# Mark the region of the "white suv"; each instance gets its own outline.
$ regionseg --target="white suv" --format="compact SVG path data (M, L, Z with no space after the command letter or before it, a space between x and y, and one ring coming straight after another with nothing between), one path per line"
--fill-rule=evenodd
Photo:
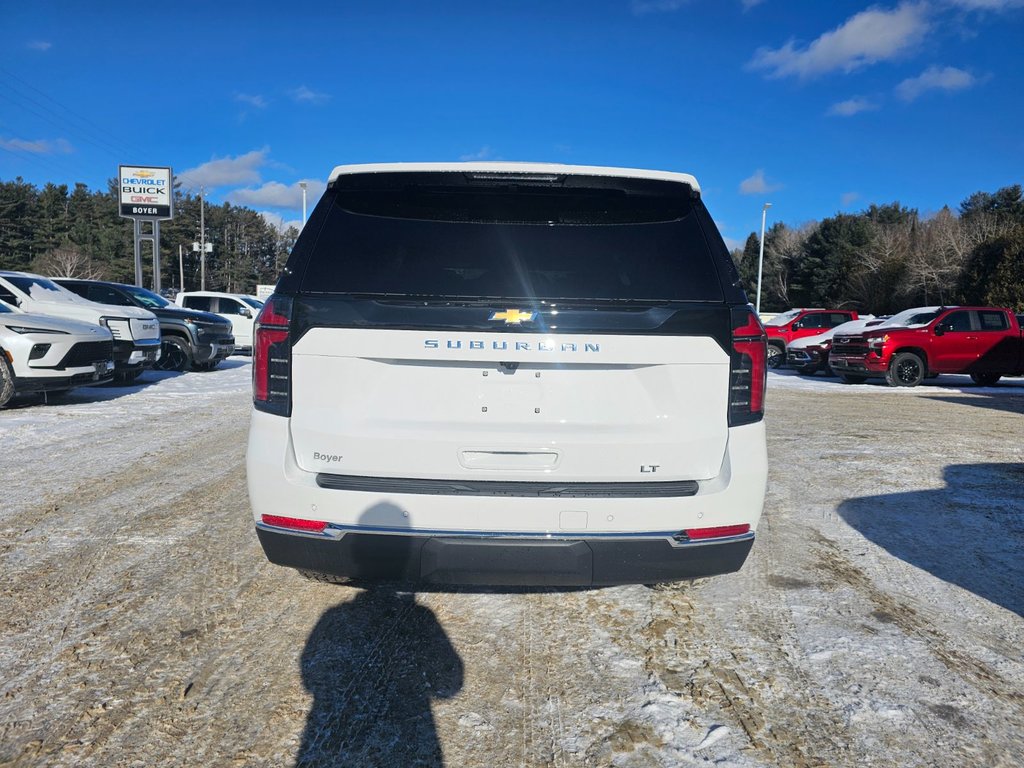
M102 383L111 380L114 371L112 334L101 326L47 316L24 313L0 300L0 408L13 396L33 392L63 393L75 387Z
M739 285L737 271L690 175L666 172L539 164L470 163L341 166L334 173L257 322L253 369L254 402L247 457L248 488L258 536L269 560L321 579L394 580L447 584L596 585L673 581L739 570L751 547L764 500L767 466L763 413L766 369L765 333Z
M123 381L132 381L160 357L161 341L159 324L153 312L132 306L118 306L101 304L87 300L42 276L22 272L0 271L0 300L27 312L58 317L101 325L109 329L114 340L115 377Z

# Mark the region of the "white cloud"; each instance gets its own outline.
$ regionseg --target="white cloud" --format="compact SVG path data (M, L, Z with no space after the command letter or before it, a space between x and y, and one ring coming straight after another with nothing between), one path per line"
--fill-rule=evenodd
M285 232L288 228L293 227L301 232L303 225L302 221L298 219L290 220L286 220L280 215L276 213L268 211L260 211L259 214L268 224L276 229L280 232Z
M842 194L840 199L841 207L847 208L860 198L860 194L856 192L847 192Z
M896 94L905 101L913 101L928 90L935 90L953 91L967 89L977 84L978 78L966 71L953 67L930 66L920 76L906 79L896 86Z
M299 181L289 185L273 181L256 188L247 188L235 190L227 195L227 199L238 204L300 210L302 206L302 192ZM311 209L326 189L326 184L319 180L304 180L307 185L307 207Z
M34 40L27 43L26 47L30 49L42 52L46 52L52 48L52 43L47 41Z
M257 109L262 109L266 107L268 103L266 99L262 95L256 94L252 94L236 93L234 97L235 101L246 104Z
M961 7L970 10L993 10L1000 11L1020 7L1024 7L1024 0L947 0L953 5Z
M750 10L752 8L763 3L765 0L741 0L743 7L744 11Z
M303 85L288 92L291 97L295 102L314 104L321 104L327 102L332 97L328 94L315 91Z
M268 162L269 147L234 157L216 158L194 168L188 169L176 175L186 187L197 188L201 186L216 187L258 183L261 179L259 169Z
M690 0L632 0L632 10L634 14L641 15L649 13L666 12L674 11L687 4Z
M462 155L458 158L462 161L475 161L496 160L498 159L489 145L485 145L476 152Z
M855 97L834 104L827 110L827 115L848 117L864 111L870 111L879 109L879 105L860 97Z
M759 48L748 67L766 71L768 77L777 78L793 75L803 79L839 70L847 73L874 63L897 58L916 46L923 38L930 27L927 3L903 3L891 10L872 7L851 17L838 27L823 34L806 47L801 49L792 39L779 49Z
M770 183L766 180L763 169L757 169L754 174L741 182L739 186L740 193L747 195L768 193L782 189L782 184Z
M69 142L62 138L51 140L44 139L30 140L15 138L7 139L0 137L0 148L12 151L41 155L62 154L70 154L75 150Z

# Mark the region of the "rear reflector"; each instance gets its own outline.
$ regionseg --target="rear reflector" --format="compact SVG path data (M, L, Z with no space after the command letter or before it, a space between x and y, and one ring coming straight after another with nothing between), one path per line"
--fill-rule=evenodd
M328 523L322 521L309 520L273 515L265 515L261 515L263 524L284 528L288 528L296 530L314 532L323 532Z
M684 531L687 537L691 540L699 540L739 536L750 532L750 524L723 526L703 528L687 529Z

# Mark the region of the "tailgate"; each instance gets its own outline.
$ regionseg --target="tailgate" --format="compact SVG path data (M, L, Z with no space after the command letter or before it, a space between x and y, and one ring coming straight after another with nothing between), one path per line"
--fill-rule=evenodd
M307 471L377 477L628 482L708 479L719 474L728 438L729 357L711 337L455 332L334 328L314 328L305 333L292 349L292 396L291 435L298 465Z

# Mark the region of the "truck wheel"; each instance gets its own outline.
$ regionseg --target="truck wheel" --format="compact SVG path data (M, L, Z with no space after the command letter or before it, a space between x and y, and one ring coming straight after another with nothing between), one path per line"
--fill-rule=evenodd
M995 373L979 373L971 375L972 380L976 383L983 386L991 386L996 384L1001 378L1001 374Z
M177 337L165 337L162 341L162 352L160 358L155 365L158 370L182 372L190 368L192 360L191 350L185 341Z
M862 375L846 373L840 373L839 375L842 381L847 384L864 384L868 377Z
M14 396L14 378L13 373L3 353L0 351L0 407L2 407Z
M917 354L909 352L895 354L885 375L887 384L891 386L913 387L919 385L925 377L926 373L924 362Z
M780 367L784 362L785 358L785 354L783 349L777 345L769 343L767 349L767 356L766 363L768 368L773 369Z

